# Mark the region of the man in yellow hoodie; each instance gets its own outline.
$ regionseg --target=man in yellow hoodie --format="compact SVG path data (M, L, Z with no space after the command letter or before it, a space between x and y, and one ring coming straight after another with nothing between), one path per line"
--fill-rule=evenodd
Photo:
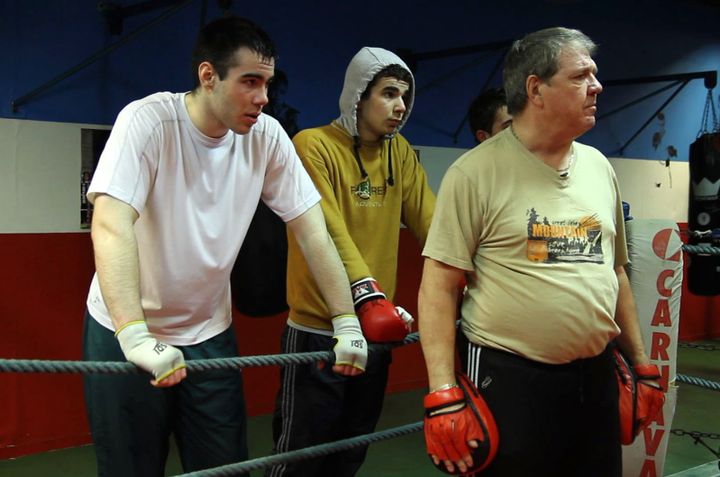
M414 100L414 79L408 67L398 56L384 49L364 47L357 53L348 66L340 102L341 116L329 125L301 131L293 140L301 159L322 197L321 203L331 236L339 252L351 283L355 307L366 339L370 342L401 341L411 329L412 316L392 303L395 294L400 227L405 223L422 245L426 238L436 199L428 185L426 175L413 149L399 131L408 119ZM372 350L364 373L351 377L339 375L321 363L284 368L273 421L273 434L277 453L373 432L381 411L392 352ZM282 348L285 353L324 350L332 348L332 326L328 309L291 232L289 236L288 269L288 302L290 309L287 326L282 338ZM353 476L364 461L367 448L362 447L320 458L270 468L266 476Z

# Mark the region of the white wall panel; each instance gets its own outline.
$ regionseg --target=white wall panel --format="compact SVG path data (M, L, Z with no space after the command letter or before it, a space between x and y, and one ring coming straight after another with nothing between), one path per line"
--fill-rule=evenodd
M0 119L0 233L30 233L81 232L80 221L81 129L86 128L109 128L105 126L22 120Z

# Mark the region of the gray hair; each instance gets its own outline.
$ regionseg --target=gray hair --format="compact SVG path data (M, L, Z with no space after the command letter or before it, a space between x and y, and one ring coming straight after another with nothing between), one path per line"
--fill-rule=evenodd
M528 34L523 38L514 42L506 56L503 73L504 88L507 96L508 113L514 115L522 112L527 104L526 80L531 75L535 75L544 81L549 80L559 69L559 58L566 49L577 49L586 51L591 57L597 49L597 45L581 31L562 27L555 27L541 30Z

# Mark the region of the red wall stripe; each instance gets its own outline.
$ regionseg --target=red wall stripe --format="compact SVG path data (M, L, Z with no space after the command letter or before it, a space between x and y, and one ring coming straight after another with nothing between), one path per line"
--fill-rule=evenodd
M0 262L3 267L2 299L0 303L0 358L64 360L81 360L82 325L87 291L94 269L91 240L89 233L58 233L54 234L0 234ZM0 373L0 459L85 444L91 441L86 420L81 375ZM274 354L280 352L280 338L286 317L284 313L270 317L252 318L236 313L234 317L240 351L243 355ZM280 374L275 366L245 369L245 388L249 415L272 413ZM407 230L403 230L400 263L403 272L396 301L416 316L416 299L421 269L418 245ZM395 352L388 392L420 388L426 384L425 370L419 345L414 344Z
M81 335L86 293L94 268L90 235L85 233L53 234L0 234L0 262L3 266L3 298L0 302L0 358L76 360L81 359ZM24 374L0 373L0 459L88 443L90 439L85 413L80 375ZM680 340L687 341L720 337L720 298L690 295L684 280L681 303ZM252 318L235 313L235 327L241 354L248 355L279 353L281 332L285 322L286 313L264 318ZM419 247L409 231L404 228L401 233L399 280L396 302L417 317L417 295L422 269ZM261 367L245 369L247 406L250 416L272 412L279 379L278 368ZM425 367L419 345L414 344L395 351L388 392L417 389L426 385ZM686 227L681 223L681 236L686 240Z

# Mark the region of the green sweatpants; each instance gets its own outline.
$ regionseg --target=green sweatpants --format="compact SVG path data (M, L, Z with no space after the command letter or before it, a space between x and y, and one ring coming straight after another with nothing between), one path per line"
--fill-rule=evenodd
M245 405L241 372L237 370L188 373L188 377L176 386L161 389L150 386L150 374L97 375L91 373L84 378L87 411L96 453L98 477L163 477L169 446L169 436L173 434L177 443L184 473L247 460L248 455ZM100 325L86 312L84 331L84 361L126 361L113 332ZM232 328L202 343L190 346L178 346L186 360L231 357L237 356L236 339Z

